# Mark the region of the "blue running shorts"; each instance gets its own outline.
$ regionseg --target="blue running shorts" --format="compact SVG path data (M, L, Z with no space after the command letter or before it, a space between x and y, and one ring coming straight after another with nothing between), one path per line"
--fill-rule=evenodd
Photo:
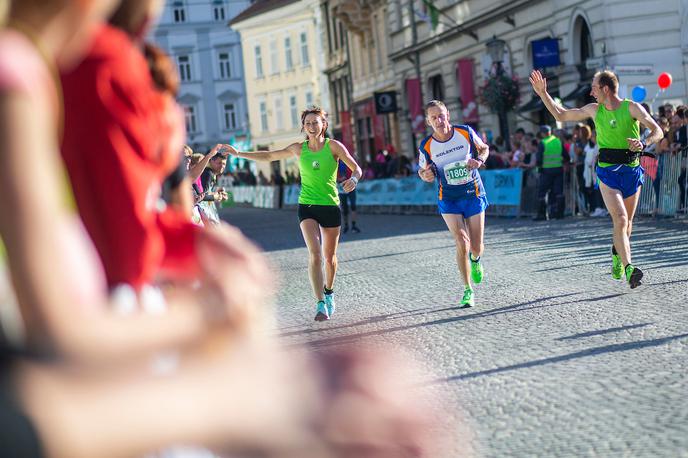
M596 172L599 180L607 186L613 189L619 190L622 194L623 199L633 196L644 183L644 170L642 166L631 167L623 164L604 167L596 165Z
M460 214L466 219L485 211L489 204L485 195L477 197L473 196L468 198L453 200L438 200L438 209L440 214Z

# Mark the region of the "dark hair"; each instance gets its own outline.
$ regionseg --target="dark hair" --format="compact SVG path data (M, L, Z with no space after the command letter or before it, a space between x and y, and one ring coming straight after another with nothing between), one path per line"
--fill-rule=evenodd
M150 73L154 83L158 90L168 93L173 97L177 96L180 84L179 78L175 67L169 56L159 47L147 42L144 46L144 52L148 65Z
M136 37L141 33L145 26L150 2L141 0L121 0L117 8L112 14L109 20L110 24L122 30L132 38Z
M322 118L324 126L323 130L321 134L323 138L326 138L326 132L328 128L329 124L328 118L328 114L325 110L320 107L315 106L311 106L304 110L301 114L301 123L302 125L301 132L305 132L305 120L308 115L313 114L320 116Z
M447 110L446 106L442 101L433 99L435 100L432 100L427 103L426 104L424 108L424 113L427 117L427 113L428 109L434 107L443 108Z
M616 93L618 89L618 78L613 72L608 70L600 71L595 74L598 79L598 84L600 87L605 86L609 88L612 93Z

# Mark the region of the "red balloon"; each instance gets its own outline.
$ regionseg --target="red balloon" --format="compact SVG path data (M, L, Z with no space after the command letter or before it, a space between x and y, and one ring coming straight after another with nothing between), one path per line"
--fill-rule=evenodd
M672 83L672 77L670 73L664 72L659 75L659 76L657 81L660 88L661 89L667 89Z

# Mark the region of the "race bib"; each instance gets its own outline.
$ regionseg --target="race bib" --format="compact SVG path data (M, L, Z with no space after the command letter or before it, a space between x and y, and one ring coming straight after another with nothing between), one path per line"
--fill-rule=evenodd
M446 165L444 168L444 173L446 181L450 185L462 185L468 183L471 179L471 171L466 167L467 161L458 161Z

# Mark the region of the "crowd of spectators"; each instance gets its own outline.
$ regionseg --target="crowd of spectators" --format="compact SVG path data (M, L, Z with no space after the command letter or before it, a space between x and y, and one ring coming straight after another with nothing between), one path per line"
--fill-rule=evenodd
M563 145L564 173L573 173L573 180L567 180L567 186L575 186L575 213L596 217L607 215L601 195L595 185L596 181L595 167L598 152L594 122L576 124L567 128L554 129L553 133ZM686 188L686 148L688 144L688 110L685 105L674 106L668 103L660 106L653 116L665 132L665 137L659 144L650 146L649 151L655 154L657 158L643 157L642 164L654 190L656 213L660 203L662 177L669 155L682 155L678 183L680 196L679 209L685 210ZM543 134L537 126L531 130L518 127L509 138L508 143L501 135L493 138L485 131L480 131L479 135L490 147L490 154L485 164L486 170L517 168L524 170L524 186L528 183L533 185L539 173L538 152L541 148ZM393 145L388 145L383 149L379 149L364 166L363 179L368 180L415 176L419 168L417 155L413 158L397 153ZM275 185L280 186L300 183L298 172L286 171L285 176L274 169L269 178L261 170L256 177L246 162L243 167L233 167L224 172L225 177L230 177L233 186ZM644 104L646 110L651 111L649 106ZM641 128L643 136L648 134Z

